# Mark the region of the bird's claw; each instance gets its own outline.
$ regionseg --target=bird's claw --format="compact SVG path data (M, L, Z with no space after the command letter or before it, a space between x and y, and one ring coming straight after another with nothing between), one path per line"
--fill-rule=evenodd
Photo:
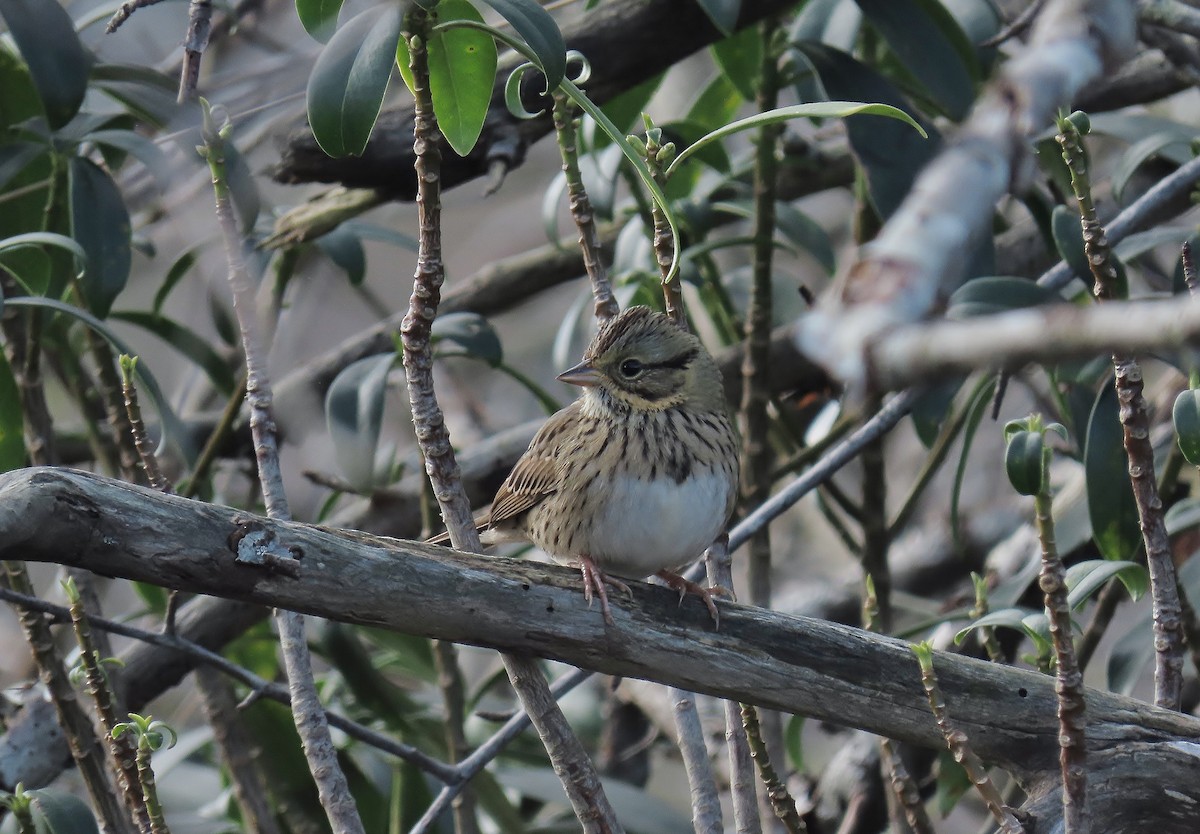
M715 624L715 628L719 629L719 612L712 597L719 596L733 599L734 595L730 589L717 585L709 587L703 586L671 571L663 570L656 573L657 576L665 581L669 587L679 592L679 604L681 605L684 599L689 593L700 597L706 606Z
M610 576L600 569L590 557L580 557L579 565L583 579L585 599L590 609L593 599L593 594L599 598L602 615L606 624L612 626L615 622L612 616L605 585L611 585L615 588L624 592L629 599L633 599L632 589L625 583L620 580Z

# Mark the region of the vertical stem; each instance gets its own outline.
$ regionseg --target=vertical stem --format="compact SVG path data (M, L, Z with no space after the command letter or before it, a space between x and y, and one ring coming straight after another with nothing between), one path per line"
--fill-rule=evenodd
M453 546L458 549L478 552L482 550L444 419L434 391L430 329L437 312L444 275L440 223L440 138L430 96L428 58L424 38L431 24L426 10L416 3L407 11L403 36L408 37L415 100L414 151L416 159L419 242L417 265L409 309L400 329L410 404L418 443ZM510 681L537 731L585 834L607 834L622 831L587 753L570 728L535 660L527 657L501 655Z
M170 834L157 793L156 783L151 761L152 752L148 740L143 736L137 746L136 764L138 775L148 814L152 834Z
M594 213L583 182L578 160L577 131L571 102L563 93L554 93L553 117L566 184L570 212L579 232L578 242L582 251L586 271L590 280L594 299L594 314L601 326L619 313L619 306L612 292L611 284L601 256L601 243L596 229Z
M757 140L753 185L755 208L751 295L745 326L746 347L742 367L741 427L744 445L741 476L743 506L759 506L769 493L774 455L769 442L769 404L768 366L773 309L772 300L772 273L774 249L777 149L781 126L773 124L761 127ZM771 602L771 558L769 530L764 526L750 539L749 586L751 603L768 608ZM776 108L778 99L778 62L773 42L778 23L770 20L762 25L763 52L756 108L763 112Z
M1179 710L1182 695L1183 641L1182 617L1174 563L1171 556L1162 503L1157 486L1142 372L1134 357L1114 353L1113 360L1124 446L1129 462L1128 469L1137 506L1151 583L1155 656L1155 705ZM1105 232L1097 217L1079 131L1069 118L1060 118L1058 140L1071 175L1072 186L1079 205L1085 252L1095 280L1093 294L1102 302L1117 296L1117 274Z
M864 447L862 454L863 483L862 516L863 539L862 562L864 573L872 579L879 609L877 626L882 633L889 633L892 627L891 578L888 557L890 538L887 524L884 437L879 437Z
M1082 673L1076 659L1064 567L1057 550L1052 512L1052 497L1047 473L1035 498L1036 523L1042 550L1042 565L1039 577L1039 586L1043 593L1057 665L1056 678L1057 708L1059 722L1060 764L1063 782L1063 814L1065 834L1085 834L1089 829L1086 795L1087 785L1085 735L1086 723Z
M741 718L745 728L751 754L757 766L766 790L769 803L776 816L784 825L789 834L799 834L807 831L806 825L799 814L794 800L772 764L759 723L757 711L754 706L742 703L741 708Z
M118 723L111 687L101 666L102 658L96 647L87 615L74 582L68 580L64 586L70 602L70 613L74 631L81 651L80 658L85 675L86 687L96 706L109 751L116 766L117 782L135 825L142 831L151 830L152 824L139 780L136 745L126 732L114 737L112 731Z
M41 614L19 606L18 615L43 683L52 698L60 725L68 741L72 756L82 776L94 808L103 822L104 830L110 834L127 834L136 830L113 790L109 780L109 769L91 721L80 705L57 650L48 624ZM35 595L23 562L2 562L4 573L0 581L14 591L29 596Z
M730 763L731 800L736 834L761 834L762 828L757 803L754 765L745 728L743 724L739 705L733 701L725 701L726 738ZM731 562L727 538L723 537L708 549L704 556L709 584L733 589Z
M933 663L933 651L929 643L909 645L919 661L922 682L932 712L949 750L965 771L999 826L1002 834L1024 834L1024 828L1007 807L982 762L970 747L967 735L952 724L937 679Z
M454 643L443 640L434 640L433 645L439 685L445 706L444 729L449 764L458 764L471 752L463 729L466 716L464 683ZM465 788L453 801L454 826L456 834L479 834L480 829L475 810L474 794L469 788Z
M670 686L668 692L671 700L676 727L679 735L679 744L689 784L692 810L693 827L696 834L723 834L723 824L720 801L713 776L707 748L693 693Z
M184 58L181 71L180 84L177 99L179 104L196 98L202 56L208 44L211 28L212 0L191 0L189 7L189 22L184 41Z
M230 283L246 361L246 395L262 493L269 518L288 521L291 517L283 483L278 451L277 432L272 411L272 391L258 330L254 288L247 272L243 255L243 242L236 225L226 173L225 146L232 128L228 122L217 129L204 102L204 143L201 152L209 164L213 182L216 213L226 251ZM320 800L335 834L363 834L364 829L329 731L326 715L317 694L302 615L279 608L275 614L291 697L292 714Z
M196 683L202 698L202 709L213 731L213 739L218 752L229 773L235 797L242 815L242 823L249 834L281 834L279 826L271 809L267 787L258 758L261 752L239 716L233 685L220 672L207 665L201 664L194 671Z

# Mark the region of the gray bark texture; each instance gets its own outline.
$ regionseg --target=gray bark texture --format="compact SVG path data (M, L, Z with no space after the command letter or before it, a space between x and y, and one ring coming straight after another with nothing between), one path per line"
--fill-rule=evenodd
M634 583L634 598L614 606L615 625L606 628L598 612L587 610L574 571L558 566L470 555L413 542L373 538L295 523L276 522L72 470L33 467L0 476L0 557L59 563L188 591L292 609L321 617L548 658L608 674L639 678L882 734L908 743L937 748L944 742L924 699L917 662L904 642L852 628L724 602L719 632L700 603L679 605L671 590ZM1091 812L1111 832L1192 833L1200 826L1200 720L1109 693L1088 690L1087 735ZM1014 772L1030 792L1031 834L1050 832L1060 819L1054 681L1046 675L938 653L934 664L952 716L983 760ZM273 530L283 545L299 549L300 570L293 577L235 563L237 533L248 524Z

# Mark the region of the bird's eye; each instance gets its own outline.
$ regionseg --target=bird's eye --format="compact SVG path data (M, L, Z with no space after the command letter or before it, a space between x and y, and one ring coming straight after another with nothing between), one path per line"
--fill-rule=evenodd
M643 365L638 359L627 359L620 364L619 369L622 375L629 379L635 378L643 371Z

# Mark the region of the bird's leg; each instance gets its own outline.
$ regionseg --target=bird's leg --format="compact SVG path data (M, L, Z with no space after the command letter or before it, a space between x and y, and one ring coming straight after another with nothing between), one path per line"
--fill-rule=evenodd
M590 608L593 600L593 591L598 596L603 617L606 625L614 625L605 585L609 584L622 591L632 599L632 592L628 585L604 573L589 556L579 556L579 566L583 577L585 598Z
M686 595L690 593L700 597L706 606L717 628L719 628L719 612L713 600L713 596L722 596L732 598L733 594L729 589L718 585L710 587L706 587L687 579L679 574L664 569L657 572L657 576L665 581L669 587L678 591L680 595L680 605Z

